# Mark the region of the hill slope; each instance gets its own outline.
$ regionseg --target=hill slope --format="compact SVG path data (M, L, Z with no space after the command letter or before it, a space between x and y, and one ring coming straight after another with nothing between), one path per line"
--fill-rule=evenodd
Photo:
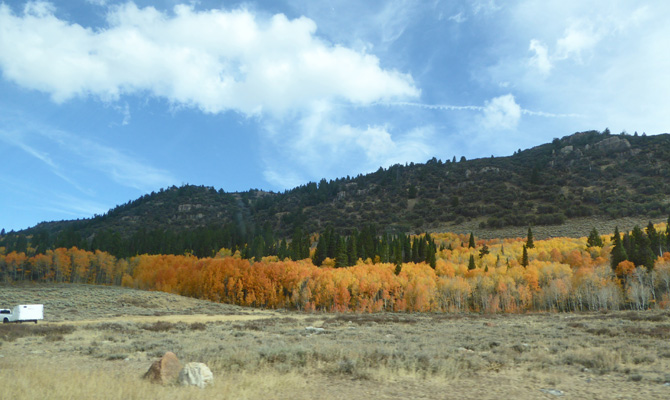
M298 226L306 233L322 232L328 224L345 234L372 224L385 231L404 232L446 229L450 226L475 221L481 228L498 228L506 226L555 225L579 217L614 218L634 216L660 219L670 213L670 135L641 136L612 135L608 132L589 131L575 134L505 157L444 161L433 159L424 164L395 165L370 174L305 184L281 194L256 190L238 193L227 193L210 188L193 186L171 187L116 207L104 215L84 220L43 223L22 233L31 236L33 247L55 245L81 245L95 248L95 242L118 243L133 237L138 241L159 235L162 242L194 247L203 242L213 241L231 248L242 243L250 243L254 236L265 235L266 241L290 237ZM5 245L16 236L8 235L3 239Z

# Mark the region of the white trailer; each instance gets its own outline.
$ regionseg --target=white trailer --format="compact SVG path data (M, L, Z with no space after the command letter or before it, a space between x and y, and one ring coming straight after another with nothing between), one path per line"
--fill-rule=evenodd
M14 322L36 322L43 319L43 304L29 304L27 305L17 305L13 310L5 309L0 309L0 317L3 323Z

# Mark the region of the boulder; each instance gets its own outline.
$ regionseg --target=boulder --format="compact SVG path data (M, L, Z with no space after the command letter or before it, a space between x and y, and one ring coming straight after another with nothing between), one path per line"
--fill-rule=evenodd
M167 384L174 382L179 375L182 368L182 365L174 353L170 352L166 352L161 358L157 360L150 366L149 370L145 373L144 378L154 383Z
M306 332L313 334L317 334L324 333L326 329L322 328L310 326L309 326L305 328Z
M607 154L621 152L631 149L630 143L624 138L613 136L602 140L594 144L593 147L602 151Z
M189 385L196 386L202 389L213 382L213 375L210 369L203 363L195 362L191 362L186 364L179 374L178 382L182 385Z

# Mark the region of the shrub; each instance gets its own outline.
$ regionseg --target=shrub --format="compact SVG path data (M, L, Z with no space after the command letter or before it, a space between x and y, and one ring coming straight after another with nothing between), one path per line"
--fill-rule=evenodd
M141 327L142 329L155 332L163 332L168 331L174 328L175 326L174 324L169 322L163 321L159 321L152 324L146 324Z

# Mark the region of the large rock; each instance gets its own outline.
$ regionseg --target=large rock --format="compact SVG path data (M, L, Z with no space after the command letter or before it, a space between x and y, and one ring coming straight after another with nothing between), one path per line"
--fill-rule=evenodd
M621 138L616 136L612 136L602 140L594 144L593 147L602 151L608 154L613 153L622 152L630 149L631 147L630 143L625 138Z
M163 357L157 360L150 366L149 370L145 373L144 378L149 380L154 383L166 384L173 383L178 377L182 368L182 365L174 353L170 352L166 352Z
M198 386L199 388L203 388L209 384L211 384L213 380L213 375L210 369L204 363L194 362L186 364L179 374L178 382L182 385L187 385Z

